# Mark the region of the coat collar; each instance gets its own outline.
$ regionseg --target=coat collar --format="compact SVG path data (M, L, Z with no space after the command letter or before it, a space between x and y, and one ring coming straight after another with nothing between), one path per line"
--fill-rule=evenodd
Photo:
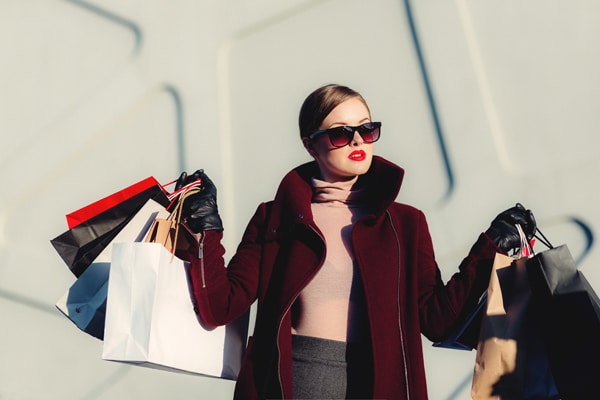
M300 165L285 175L280 184L275 197L275 203L288 212L281 215L283 223L307 223L312 220L311 201L313 194L311 178L319 175L318 164L313 161ZM371 166L367 173L359 178L359 181L366 182L368 188L370 205L375 209L377 215L382 214L396 198L399 192L404 175L404 169L379 156L374 156Z

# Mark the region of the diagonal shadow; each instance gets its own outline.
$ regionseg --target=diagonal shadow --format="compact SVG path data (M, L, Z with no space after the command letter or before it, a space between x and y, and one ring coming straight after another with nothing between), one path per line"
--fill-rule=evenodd
M404 4L409 27L414 45L417 58L421 73L422 78L433 123L445 169L448 185L443 201L447 201L453 193L455 188L454 176L443 132L438 114L436 102L434 97L424 56L421 47L413 14L410 0L404 0Z

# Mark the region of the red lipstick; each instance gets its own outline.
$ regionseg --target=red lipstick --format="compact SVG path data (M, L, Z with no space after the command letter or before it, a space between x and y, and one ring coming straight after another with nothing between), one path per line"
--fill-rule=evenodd
M353 161L362 161L366 159L366 154L364 151L360 150L355 150L349 154L348 158Z

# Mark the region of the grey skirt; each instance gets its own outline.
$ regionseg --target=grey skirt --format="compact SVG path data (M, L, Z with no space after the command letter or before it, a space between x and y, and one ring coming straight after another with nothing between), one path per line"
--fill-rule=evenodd
M356 344L304 336L292 335L292 359L294 399L368 399L372 398L373 375L372 360L370 345Z

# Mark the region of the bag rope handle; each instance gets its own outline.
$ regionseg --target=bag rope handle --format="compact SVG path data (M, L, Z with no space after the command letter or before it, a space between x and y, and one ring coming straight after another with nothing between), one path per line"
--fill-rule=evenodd
M171 193L169 193L166 191L166 187L167 187L177 182L177 180L174 180L165 184L161 185L161 186L166 193L168 198L171 202L167 208L168 210L172 206L180 195L190 189L196 187L201 187L203 181L198 177L196 180L181 187L181 188L177 189Z
M186 198L201 191L199 184L191 186L184 191L182 191L174 201L176 203L175 208L171 214L166 219L175 222L175 235L173 241L173 246L172 253L174 254L176 248L181 220L182 213L183 209L183 205Z
M534 237L536 238L543 244L550 249L553 249L554 247L541 231L540 229L536 227L536 232L534 233ZM539 234L541 236L538 236L538 232Z
M518 253L520 257L531 257L533 254L533 250L532 245L528 240L525 233L524 232L522 226L519 224L515 224L516 227L520 237L521 245L519 250Z

